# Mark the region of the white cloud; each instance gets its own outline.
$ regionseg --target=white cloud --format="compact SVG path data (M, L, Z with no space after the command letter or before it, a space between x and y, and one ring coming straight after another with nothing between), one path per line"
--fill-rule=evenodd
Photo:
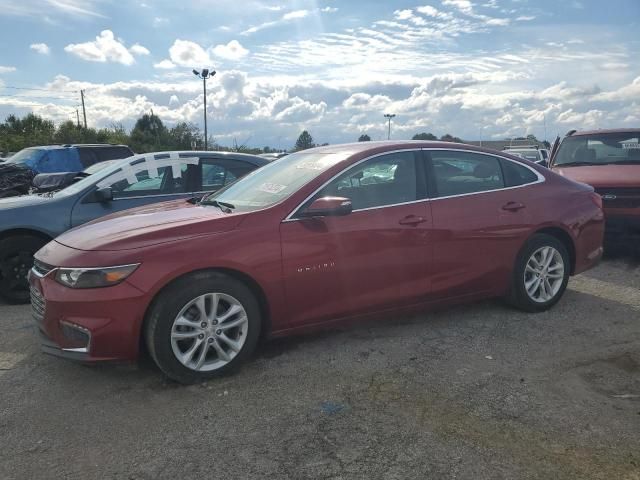
M197 67L208 67L213 63L207 51L198 44L192 41L177 39L169 50L170 58L173 63L180 66L192 68Z
M537 17L528 15L524 15L522 16L518 16L516 19L516 21L531 21L535 19Z
M16 71L16 68L12 66L4 66L0 65L0 74L9 73Z
M136 43L136 44L132 45L129 50L132 54L137 55L149 55L150 51L145 47L141 45Z
M31 0L13 1L12 0L0 2L0 16L19 16L30 17L47 21L48 17L44 13L63 16L63 18L73 17L80 18L106 18L103 14L99 13L99 5L102 0Z
M324 13L334 13L338 11L338 8L334 7L326 6L328 7L321 8L320 11Z
M164 69L166 70L173 69L177 66L170 60L166 59L154 64L154 68L159 69Z
M295 10L297 11L292 11L287 13L283 15L282 20L286 21L289 20L300 19L309 16L310 12L309 10Z
M169 20L168 18L160 17L154 17L154 18L152 22L154 27L160 27L169 24Z
M231 40L228 44L224 45L218 45L213 48L213 53L217 56L229 60L237 60L244 57L250 52L245 48L236 40Z
M126 65L132 65L135 61L134 57L124 44L115 38L112 30L103 30L96 38L96 40L78 44L69 44L64 49L68 52L86 61L101 62L107 62L107 61L120 63Z
M45 43L36 43L30 45L30 48L40 54L47 55L50 53L50 49L48 45Z

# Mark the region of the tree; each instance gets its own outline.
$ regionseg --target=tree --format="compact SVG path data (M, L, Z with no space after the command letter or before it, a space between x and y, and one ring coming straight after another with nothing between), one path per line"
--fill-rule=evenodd
M427 133L423 132L415 135L412 138L412 140L439 140L436 136L431 133Z
M363 134L358 138L358 142L362 142L371 141L371 137L367 134Z
M131 146L134 151L141 153L160 150L169 150L169 132L159 117L152 113L150 114L145 114L137 120L135 125L130 134L131 140Z
M308 131L304 130L300 135L297 140L294 149L296 151L304 150L309 149L315 147L314 141L312 137Z
M168 133L168 141L170 149L181 150L190 150L203 143L203 139L198 127L194 123L181 122L174 126Z
M460 139L461 138L455 137L449 134L444 134L440 139L441 141L448 142L453 142L460 143L464 142Z

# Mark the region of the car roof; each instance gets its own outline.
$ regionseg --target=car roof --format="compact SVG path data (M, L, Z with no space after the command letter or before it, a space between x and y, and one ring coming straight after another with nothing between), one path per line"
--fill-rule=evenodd
M352 155L360 153L374 154L387 152L397 150L422 148L429 149L461 149L481 153L498 154L508 157L508 151L500 151L463 143L438 141L407 140L391 141L371 141L332 145L317 147L312 149L304 150L304 152L315 153L338 153Z
M33 146L28 148L52 150L57 149L73 148L82 147L94 147L100 148L117 147L121 147L125 148L130 149L130 147L126 145L118 144L60 144L58 145L51 145Z
M620 133L640 133L640 128L619 128L617 129L600 129L592 130L576 131L567 136L578 136L599 134Z

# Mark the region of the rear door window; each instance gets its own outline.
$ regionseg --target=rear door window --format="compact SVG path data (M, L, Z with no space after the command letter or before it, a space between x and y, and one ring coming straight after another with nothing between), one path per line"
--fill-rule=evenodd
M436 193L438 197L444 197L468 194L500 189L506 186L499 159L492 156L470 152L454 151L430 151Z
M231 183L247 174L258 167L246 162L228 159L210 158L203 158L200 163L201 165L201 187L197 190L202 191L215 191Z
M122 147L112 146L114 147L100 147L94 149L95 153L100 161L128 158L126 157L133 156L131 152L128 148Z

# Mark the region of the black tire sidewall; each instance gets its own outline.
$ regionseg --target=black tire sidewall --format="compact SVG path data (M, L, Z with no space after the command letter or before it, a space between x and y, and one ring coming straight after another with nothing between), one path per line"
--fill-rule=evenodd
M562 297L569 281L571 266L569 254L564 244L559 240L551 235L543 234L534 234L527 242L518 256L514 272L512 290L512 304L518 308L530 312L539 312L547 310L554 306ZM550 300L546 302L537 302L531 299L526 291L524 280L524 272L527 264L532 254L539 249L546 246L552 247L560 253L564 263L564 278L558 293Z
M13 255L21 252L30 253L31 257L41 248L47 243L47 240L34 236L24 235L20 235L6 238L0 241L0 263L4 263L6 259ZM4 290L5 285L0 271L0 295L6 300L12 303L29 303L29 294L28 283L25 283L25 290L20 293L13 291L9 292Z
M255 296L245 284L230 276L214 272L199 272L180 279L159 293L148 315L145 331L145 338L149 352L157 365L168 377L181 383L189 384L224 375L235 370L251 355L259 340L262 320L259 304ZM188 302L201 295L214 292L229 294L242 303L248 318L248 330L245 342L239 353L228 363L219 369L209 372L196 372L182 365L174 355L170 339L173 322L178 313Z

